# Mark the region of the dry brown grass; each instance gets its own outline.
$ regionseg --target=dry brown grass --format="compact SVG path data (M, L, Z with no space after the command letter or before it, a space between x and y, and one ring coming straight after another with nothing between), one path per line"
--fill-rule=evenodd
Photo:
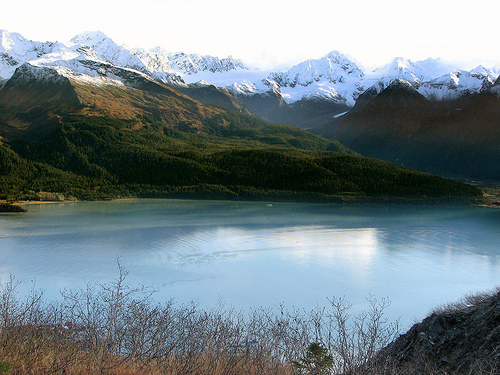
M188 97L165 86L157 84L159 91L151 92L131 87L84 85L73 83L74 89L83 105L80 113L84 115L96 115L137 121L135 129L139 129L141 125L139 118L143 115L151 115L154 107L154 114L157 119L168 126L175 127L184 122L192 123L196 127L201 127L204 119L209 118L223 112L223 110L212 107L204 106Z
M474 307L489 300L495 296L496 294L500 292L500 286L489 291L484 292L470 293L465 295L457 301L452 302L440 305L436 307L431 310L430 314L437 314L450 313Z

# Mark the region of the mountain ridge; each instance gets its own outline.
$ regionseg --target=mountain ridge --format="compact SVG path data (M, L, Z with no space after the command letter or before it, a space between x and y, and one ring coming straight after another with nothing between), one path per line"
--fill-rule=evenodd
M173 54L159 48L149 50L129 49L118 45L101 32L84 33L75 37L70 44L31 42L19 35L2 31L0 45L0 74L12 74L2 84L0 103L4 109L1 121L4 135L30 139L58 126L63 108L76 108L87 115L104 115L134 121L137 128L150 125L146 118L179 129L195 132L219 132L226 120L212 122L214 128L206 128L207 119L223 112L220 105L244 114L255 114L271 122L295 125L331 139L337 139L361 154L433 173L462 178L490 176L500 179L495 166L498 116L496 109L500 91L498 70L479 67L470 71L455 71L432 79L450 68L439 59L429 59L419 64L403 58L395 58L388 64L368 74L362 67L340 52L332 52L320 59L306 61L282 72L264 72L248 69L238 60L179 53ZM40 98L26 90L22 99L12 84L24 74L28 80L35 71L39 73L38 86L43 81L62 79L71 82L60 92L51 92L49 87L38 87ZM28 100L45 99L43 108L30 107ZM16 112L13 103L24 99L24 110ZM457 170L475 173L454 175ZM429 156L424 163L418 153ZM59 107L57 112L52 110L52 104ZM67 98L61 98L62 91L66 93Z
M469 71L450 66L438 58L415 62L402 58L395 58L387 64L370 71L365 69L353 59L337 51L333 51L321 58L307 60L287 69L276 71L263 71L247 68L242 61L230 57L222 58L206 55L188 54L181 52L172 53L158 47L147 50L139 48L129 49L123 46L119 46L102 32L85 32L74 37L69 44L47 42L43 43L29 41L20 35L2 30L0 34L0 80L4 81L10 77L17 66L25 62L37 60L39 64L55 63L57 61L81 58L104 61L122 67L138 70L163 83L184 86L203 81L215 86L225 88L235 95L246 96L261 95L274 90L286 103L291 104L304 99L321 100L352 107L360 94L375 84L385 87L395 79L405 79L412 83L424 96L440 99L456 98L468 92L479 92L483 86L494 82L500 73L500 65L489 69L480 66Z

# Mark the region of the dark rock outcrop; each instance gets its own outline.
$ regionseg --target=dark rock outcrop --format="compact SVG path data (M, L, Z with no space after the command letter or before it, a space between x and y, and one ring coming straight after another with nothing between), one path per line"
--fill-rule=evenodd
M411 329L381 351L376 360L378 367L384 363L390 363L392 368L410 368L415 371L432 368L436 373L459 374L500 374L500 293L480 299L479 303L470 305L464 304L445 311L434 313L419 323L414 325Z
M19 206L3 202L0 202L0 213L16 213L25 212L28 211Z

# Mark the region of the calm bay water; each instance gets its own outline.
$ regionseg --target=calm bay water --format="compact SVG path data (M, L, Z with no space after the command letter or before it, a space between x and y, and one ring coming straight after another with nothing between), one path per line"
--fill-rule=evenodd
M388 312L390 319L400 317L403 327L425 317L432 307L456 300L468 292L488 290L500 284L500 210L475 207L429 207L362 205L354 206L279 203L155 200L122 200L110 202L93 202L30 204L28 214L0 215L0 276L5 282L12 273L20 283L20 293L29 290L33 279L37 288L44 289L47 299L58 299L60 289L84 287L87 281L109 282L117 276L116 256L129 273L127 283L131 286L142 284L155 289L154 299L163 301L173 298L181 304L195 299L202 306L211 307L222 301L239 309L246 309L252 306L284 306L309 309L327 304L327 297L342 296L354 304L354 312L366 308L366 297L371 294L378 298L387 297L393 302Z

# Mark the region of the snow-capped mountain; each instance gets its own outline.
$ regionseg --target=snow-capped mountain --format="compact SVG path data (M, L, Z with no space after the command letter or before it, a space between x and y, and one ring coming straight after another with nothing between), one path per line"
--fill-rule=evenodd
M0 30L0 82L9 78L14 74L16 68L18 67L26 61L39 59L46 55L65 47L60 43L44 42L46 43L30 41L25 38L21 35L17 33L12 33L5 30Z
M498 75L491 73L476 71L468 71L458 70L428 81L416 86L416 89L427 98L436 99L452 99L462 95L481 91L490 88L493 84L495 79Z
M78 51L89 59L94 60L98 60L110 63L116 66L140 70L144 70L144 64L138 57L132 54L129 50L124 47L119 46L104 34L101 32L86 32L81 34L80 34L71 39L72 44L71 48Z
M238 69L246 69L242 62L234 59L230 56L222 59L210 55L203 56L196 54L186 54L181 52L173 53L169 52L162 48L158 47L148 50L138 48L134 49L129 49L118 45L101 32L85 32L74 37L71 42L79 46L81 51L87 53L90 58L95 57L99 59L110 63L114 65L138 70L153 73L186 74L191 75L201 71L218 72L225 72Z
M161 83L186 87L190 85L213 85L224 88L238 96L248 96L270 93L290 104L302 99L323 100L352 107L360 95L369 89L379 92L398 79L407 81L425 97L433 99L446 99L491 88L500 74L500 66L488 69L480 66L470 71L461 70L457 67L448 65L439 59L429 59L422 61L413 61L399 57L374 70L367 70L351 58L335 50L321 58L308 60L282 71L265 71L248 69L243 62L232 57L222 58L177 52L173 53L159 47L148 49L121 47L101 32L85 32L76 36L69 43L31 41L16 33L0 30L0 85L10 78L18 67L27 62L32 66L66 69L82 77L87 76L102 83L119 82L116 69L139 72ZM114 66L105 70L104 66ZM107 76L114 70L113 76Z
M322 58L314 60L308 60L294 66L289 70L282 72L274 72L269 75L269 79L275 82L280 88L286 100L293 102L305 98L327 98L333 101L345 103L352 106L357 98L363 91L362 80L363 82L364 72L353 59L337 51L333 51Z
M498 67L489 69L480 66L470 71L461 70L457 67L445 63L439 59L429 59L422 61L414 62L400 57L394 59L388 64L382 67L376 69L368 75L364 83L373 82L371 87L375 88L377 92L380 92L397 79L409 82L416 90L427 98L437 100L457 98L462 95L481 91L492 86L495 80L499 75Z
M143 70L150 73L155 78L165 83L183 84L186 80L182 77L194 75L200 72L217 73L224 73L236 70L245 70L247 69L240 60L234 60L231 56L222 59L208 55L203 56L196 54L186 54L181 52L173 53L167 51L160 47L157 47L149 50L139 49L131 49L131 53L140 60L144 68Z
M441 69L439 62L426 60L427 61L418 63L401 57L396 57L389 63L381 67L374 69L369 75L371 80L380 81L386 86L390 84L394 79L401 79L409 82L413 84L417 84L432 79L448 72L447 70ZM421 66L425 64L425 68Z
M16 68L26 62L38 66L70 66L78 71L79 63L86 60L108 63L118 67L137 70L165 83L184 84L183 75L190 75L205 71L213 73L220 72L226 72L238 69L245 70L243 63L230 57L222 59L212 56L201 56L197 54L171 53L158 47L150 50L138 49L129 49L123 46L119 46L102 32L86 32L75 36L68 44L54 43L43 43L30 41L18 34L1 31L0 38L0 80L7 80L12 76Z

